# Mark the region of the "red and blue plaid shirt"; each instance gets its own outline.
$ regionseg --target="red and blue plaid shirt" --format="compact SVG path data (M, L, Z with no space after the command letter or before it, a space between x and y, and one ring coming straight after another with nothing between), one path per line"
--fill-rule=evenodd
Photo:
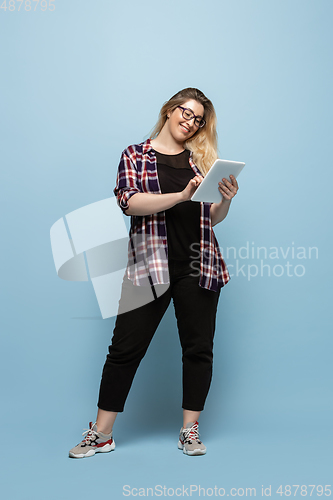
M167 237L165 210L154 214L143 216L131 216L131 226L129 236L129 249L127 275L134 285L169 284ZM158 176L156 156L149 139L142 143L130 146L123 151L118 169L116 184L114 191L118 204L125 214L129 206L128 202L131 196L137 193L146 193L161 194ZM222 287L229 281L230 277L211 224L210 211L211 204L201 202L200 231L200 273L199 286L215 291ZM190 166L196 174L202 175L192 159L192 152L189 158Z

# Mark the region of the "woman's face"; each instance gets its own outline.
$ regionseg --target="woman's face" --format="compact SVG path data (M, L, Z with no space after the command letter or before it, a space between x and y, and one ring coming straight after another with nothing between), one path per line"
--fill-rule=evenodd
M168 128L170 133L176 142L180 142L182 143L186 141L196 133L198 129L194 122L195 119L187 120L183 118L182 113L183 110L178 107L173 111L167 114L171 116L167 121ZM189 100L181 105L183 108L187 108L191 110L197 117L203 118L204 114L204 108L202 104L195 100Z

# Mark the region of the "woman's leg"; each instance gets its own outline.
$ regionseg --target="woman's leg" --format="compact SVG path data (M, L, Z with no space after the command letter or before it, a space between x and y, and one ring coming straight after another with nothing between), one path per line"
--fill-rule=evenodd
M113 426L114 423L117 416L117 412L106 411L101 409L98 409L97 417L96 421L97 429L98 432L102 432L104 434L110 434L112 430Z
M124 313L117 316L112 341L103 370L98 403L98 408L105 411L98 414L100 424L109 428L115 419L115 414L123 411L124 405L138 367L147 350L151 340L171 300L171 295L169 287L164 293L154 300L142 306ZM135 286L125 277L119 306L131 303L137 294L141 295L144 291L140 291L141 287Z
M90 423L90 429L85 438L69 452L69 456L75 458L89 457L98 452L110 452L116 447L111 433L113 425L118 412L122 410L137 368L146 351L159 323L171 300L170 290L164 285L159 285L156 294L157 298L151 302L147 301L147 288L143 290L133 285L130 281L124 278L119 308L123 313L118 313L112 341L103 371L100 389L96 424ZM141 307L132 308L135 305L141 305Z
M209 391L212 375L213 353L213 343L215 327L216 314L220 291L216 292L201 288L198 283L199 278L192 276L193 269L184 267L182 272L174 282L172 293L183 356L183 409L193 412L191 418L198 416L203 409ZM185 413L185 419L189 418L190 414Z
M198 277L191 276L193 270L185 266L174 283L172 293L183 356L183 426L180 431L178 443L178 448L188 455L205 455L206 447L200 440L198 420L203 409L210 386L212 375L213 345L216 311L220 292L215 292L199 287Z
M198 411L195 411L183 409L183 428L187 428L186 427L188 423L193 423L199 420L200 414L202 412Z

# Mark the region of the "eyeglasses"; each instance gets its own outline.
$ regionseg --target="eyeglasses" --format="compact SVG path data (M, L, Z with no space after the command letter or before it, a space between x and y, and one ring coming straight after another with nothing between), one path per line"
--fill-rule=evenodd
M182 115L185 120L189 121L195 118L194 123L198 128L202 128L206 123L204 119L199 116L195 115L191 109L182 107L183 106L178 106L182 111Z

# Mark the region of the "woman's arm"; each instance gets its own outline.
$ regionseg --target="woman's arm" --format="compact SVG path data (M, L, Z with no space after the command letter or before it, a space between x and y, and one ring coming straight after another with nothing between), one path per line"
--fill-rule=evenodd
M224 182L219 182L219 190L222 194L222 198L221 202L212 204L210 210L211 222L212 226L217 224L224 220L228 213L230 206L232 198L236 195L239 188L235 177L230 174L231 184L227 179L223 178L222 181Z
M183 191L175 193L158 194L144 193L136 193L132 195L128 202L129 207L126 210L126 215L144 216L154 214L170 208L181 202L189 200L192 196L202 180L201 176L197 175L191 179Z

